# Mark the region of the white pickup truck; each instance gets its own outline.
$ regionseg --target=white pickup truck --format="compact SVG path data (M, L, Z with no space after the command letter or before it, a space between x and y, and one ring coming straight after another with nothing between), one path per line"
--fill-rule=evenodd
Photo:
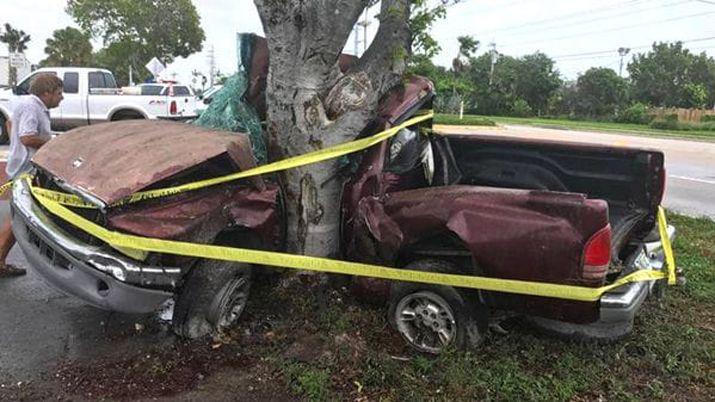
M50 111L53 130L62 131L80 126L110 121L133 119L155 119L188 120L196 117L196 98L188 91L171 91L172 96L163 91L160 95L123 94L110 71L96 68L61 67L39 69L25 78L16 87L0 90L0 126L2 130L0 137L0 143L5 143L9 140L5 122L11 117L13 100L19 96L27 95L31 79L38 73L53 73L64 80L64 99L58 107Z

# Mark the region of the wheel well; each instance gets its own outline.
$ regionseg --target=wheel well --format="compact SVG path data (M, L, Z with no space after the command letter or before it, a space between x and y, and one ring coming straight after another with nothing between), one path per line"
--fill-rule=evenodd
M467 246L457 235L452 232L448 232L425 238L413 244L401 251L397 260L397 266L403 267L415 261L429 259L441 260L452 264L459 271L454 273L471 274L479 274L480 269L475 263L471 252Z
M122 109L113 113L109 121L127 120L134 119L145 119L145 116L140 112L135 110L129 109Z

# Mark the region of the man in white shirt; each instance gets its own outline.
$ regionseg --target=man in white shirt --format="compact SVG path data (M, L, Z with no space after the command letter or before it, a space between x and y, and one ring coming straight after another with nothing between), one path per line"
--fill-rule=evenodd
M50 120L49 109L57 107L63 99L63 81L53 74L43 73L33 78L29 89L30 95L22 97L14 106L11 121L10 144L6 169L7 177L12 180L31 170L32 166L30 160L38 149L51 139ZM5 260L15 242L9 217L0 228L0 277L16 276L25 274L25 270L6 264Z

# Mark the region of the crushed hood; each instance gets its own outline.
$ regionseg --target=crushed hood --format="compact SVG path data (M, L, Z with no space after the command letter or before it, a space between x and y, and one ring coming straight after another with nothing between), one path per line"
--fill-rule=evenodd
M191 125L164 121L130 120L88 126L72 130L55 138L39 150L33 158L33 163L58 179L99 199L107 204L111 204L149 186L224 153L228 154L241 171L255 166L248 137L241 134L220 132Z

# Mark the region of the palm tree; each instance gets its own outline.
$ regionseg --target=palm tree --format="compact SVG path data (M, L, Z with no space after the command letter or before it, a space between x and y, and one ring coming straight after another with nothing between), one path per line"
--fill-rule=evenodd
M0 35L0 42L7 44L10 53L23 53L27 48L27 43L30 41L31 37L23 31L14 28L8 23L4 23L5 32ZM11 85L15 85L17 80L17 72L15 67L11 66L9 70L9 80Z
M31 39L30 35L26 34L24 31L13 28L8 22L4 24L5 29L4 33L0 35L0 42L6 43L8 47L10 53L23 53L27 48L27 44Z

